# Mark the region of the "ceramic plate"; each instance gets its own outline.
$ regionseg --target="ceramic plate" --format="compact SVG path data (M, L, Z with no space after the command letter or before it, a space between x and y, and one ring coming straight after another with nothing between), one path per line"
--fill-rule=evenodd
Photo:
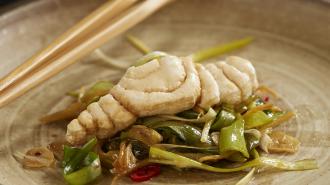
M137 26L128 32L145 41L152 48L178 55L186 55L203 48L219 43L223 43L248 36L256 37L252 45L230 54L249 58L256 67L261 83L269 86L277 91L282 97L281 105L296 112L298 118L278 128L285 130L299 139L302 143L299 152L293 155L276 155L280 159L293 160L313 158L318 161L319 169L310 171L292 172L265 171L256 174L253 184L327 184L330 177L330 111L330 41L330 4L320 1L310 1L292 0L288 1L260 0L181 0L172 4ZM70 100L64 93L100 79L118 80L124 72L111 69L92 56L67 69L60 74L0 110L1 125L0 130L0 185L65 184L59 169L49 169L45 171L24 170L15 156L34 146L45 146L52 141L63 137L65 132L65 124L55 124L42 127L38 121L39 117L67 105ZM0 16L0 76L4 75L20 63L45 46L54 38L103 2L99 0L50 0L46 1L34 1ZM227 174L220 174L197 171L185 171L163 170L162 175L142 184L155 184L159 185L170 184L233 184L243 177L246 172ZM141 55L128 44L122 36L108 42L102 49L112 57L121 60L132 62ZM103 184L110 184L111 176L106 176L96 183ZM119 184L132 184L129 178L123 178Z

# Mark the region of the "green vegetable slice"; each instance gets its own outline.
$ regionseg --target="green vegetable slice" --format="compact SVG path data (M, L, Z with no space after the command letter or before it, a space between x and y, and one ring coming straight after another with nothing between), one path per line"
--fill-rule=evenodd
M212 172L226 173L231 172L235 172L243 170L249 168L254 167L267 166L276 168L284 170L309 170L318 168L316 161L311 159L309 160L303 160L294 162L290 162L264 157L257 158L247 162L243 163L241 166L232 168L219 168L207 165L199 162L177 154L170 152L154 147L150 147L149 158L150 156L150 162L162 164L175 166L181 168L193 168L200 169Z
M197 123L204 123L210 121L208 120L213 120L215 119L217 114L215 110L211 108L210 108L206 114L196 119L188 119L176 116L170 115L162 115L158 116L158 117L170 120L182 121L186 122Z
M248 151L250 152L259 145L260 141L260 138L255 137L254 135L245 133L244 136L245 136L246 146Z
M245 128L248 129L254 128L257 127L268 124L269 123L273 121L273 119L267 115L267 114L262 111L257 111L257 112L250 114L244 117L245 123Z
M217 131L224 127L231 125L235 120L236 117L235 116L232 112L224 109L222 110L218 113L218 114L214 123L211 127L211 130L217 130Z
M127 35L126 37L130 44L142 53L145 54L146 54L150 52L151 52L151 50L143 41L136 37L132 35Z
M81 102L86 103L88 106L91 102L92 103L99 100L100 97L105 95L109 93L110 89L114 86L111 82L107 81L100 81L96 83L91 87L87 90L81 99Z
M306 159L293 162L284 161L279 159L264 157L260 157L260 163L263 165L273 167L279 169L290 171L297 171L308 170L317 169L318 167L316 160L312 159Z
M177 121L163 121L157 123L150 127L152 128L159 132L163 137L165 141L169 138L174 135L182 140L185 144L195 146L200 146L211 145L212 143L211 138L209 135L205 143L200 142L201 137L202 133L201 129L197 127Z
M253 41L253 38L251 37L246 37L246 38L239 40L233 41L229 43L219 45L204 49L193 54L192 53L193 61L196 62L201 62L211 58L214 57L218 56L225 53L230 52L237 49L241 48L247 45Z
M246 175L238 182L237 181L236 185L245 185L249 184L249 182L253 179L253 175L255 171L255 168L252 168L252 170L250 170L250 172Z
M153 129L143 125L133 125L129 130L125 132L126 131L121 132L120 136L121 140L123 140L127 138L138 140L148 145L153 145L161 142L163 138L162 137L158 132Z
M91 151L97 143L97 139L95 138L93 138L83 146L80 150L81 151L76 152L76 154L71 156L71 159L69 159L64 168L64 174L66 175L71 173L78 169L81 165L82 162Z
M95 179L101 175L101 167L100 160L97 154L93 152L89 152L84 161L84 163L85 167L81 168L82 169L76 171L69 174L65 174L64 177L67 182L72 185L82 185L87 184L95 180Z
M214 154L218 154L218 148L214 146L206 147L197 147L184 145L166 144L157 144L152 146L155 147L167 150L168 151L178 152L185 153L197 153Z
M247 148L246 149L246 144L244 136L244 121L242 117L238 117L236 121L229 126L222 128L219 137L219 147L220 155L227 156L231 154L236 152L240 152L244 157L249 158L249 154Z
M253 96L252 95L249 99L251 100L246 100L249 102L247 107L248 107L249 110L256 107L257 106L259 106L265 104L263 100L259 97Z
M254 148L253 150L252 148L251 155L254 159L256 158L259 158L260 157L258 151Z
M134 65L135 67L140 66L151 61L155 59L158 59L167 55L165 52L158 51L155 51L151 52L143 56L139 59L137 61Z
M84 110L85 110L88 105L93 102L97 101L100 97L105 95L108 94L113 85L111 82L105 81L101 81L96 83L84 93L84 95L78 101L71 104L65 109L42 117L40 120L43 123L49 123L64 120L71 120L75 118ZM75 92L71 92L67 94L69 94L75 97L79 98L79 93Z
M198 119L200 117L200 113L193 111L195 110L189 109L191 110L188 110L178 113L177 116L182 118L191 119Z
M63 167L65 167L70 160L78 153L81 149L73 147L70 147L66 145L64 145L64 156L62 164Z
M240 163L244 162L248 160L245 156L241 155L243 154L239 152L232 152L234 153L230 153L225 157L228 161L237 162L242 162Z

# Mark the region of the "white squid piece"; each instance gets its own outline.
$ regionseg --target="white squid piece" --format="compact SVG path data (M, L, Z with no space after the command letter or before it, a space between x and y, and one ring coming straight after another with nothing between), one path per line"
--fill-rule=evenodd
M175 56L167 55L159 59L155 59L143 65L136 67L130 67L117 85L114 86L108 94L100 98L100 100L89 105L85 111L81 112L77 119L72 120L67 127L66 140L72 144L81 144L85 142L87 137L91 135L95 135L99 138L105 138L110 137L133 124L138 117L149 116L164 114L175 114L192 108L197 105L206 110L214 106L222 103L237 104L245 100L252 95L258 84L255 70L250 61L237 57L228 57L227 60L209 64L204 67L200 64L194 64L191 57L184 57L180 58Z
M204 109L207 110L211 107L215 105L220 103L220 92L216 81L212 75L209 71L205 69L205 67L199 64L196 64L196 68L198 72L201 84L201 94L200 101L198 105Z

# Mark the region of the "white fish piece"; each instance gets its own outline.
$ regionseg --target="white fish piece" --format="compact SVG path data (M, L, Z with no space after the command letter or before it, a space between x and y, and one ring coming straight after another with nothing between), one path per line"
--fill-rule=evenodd
M216 81L217 82L220 94L220 102L223 103L233 104L237 104L241 102L241 93L240 89L236 86L236 84L229 80L224 74L220 64L225 62L219 61L221 62L207 64L205 67L212 75Z
M134 77L138 79L144 78L147 75L156 71L157 71L160 66L159 61L155 59L140 66L134 67L136 66L132 66L128 68L124 76L126 76L128 78L134 78Z
M258 85L255 69L249 61L238 57L228 57L226 62L220 62L208 64L205 67L199 64L194 64L191 57L185 57L181 58L168 55L152 61L137 67L130 67L118 84L114 86L108 95L101 97L99 101L91 104L75 119L70 122L67 127L67 141L73 144L80 144L84 143L89 135L95 135L99 138L105 138L110 137L133 124L138 117L149 116L163 114L175 114L192 108L197 104L203 108L207 109L220 103L237 104L251 95ZM263 139L267 142L267 136Z
M97 137L102 139L107 137L110 135L114 128L113 124L111 122L108 117L99 105L98 102L95 102L88 105L87 109L90 114L92 115L94 123L96 123L98 129L97 130L97 134L96 132Z
M249 98L252 94L252 85L250 82L249 76L247 74L243 73L234 67L225 63L219 63L219 67L221 67L226 77L237 85L238 88L239 86L241 93L241 101L243 101Z
M220 103L220 95L219 88L216 81L209 71L205 69L205 67L199 64L196 64L196 68L198 72L200 80L201 86L201 95L200 99L199 106L207 110L211 107L215 105Z
M125 109L117 100L115 100L111 94L108 94L108 95L101 97L98 103L102 108L114 125L114 127L113 131L110 136L111 136L122 130L126 128L132 124L136 121L137 117L130 112Z
M255 91L259 85L257 78L256 70L255 69L251 62L249 60L239 57L235 56L231 56L226 58L226 63L233 66L242 72L247 74L249 76L251 84L252 84L252 90Z
M163 92L172 91L178 88L182 84L186 77L185 70L180 59L174 56L166 56L168 57L163 57L157 60L157 59L151 61L145 65L143 65L136 67L130 67L125 75L121 79L118 84L122 87L126 89L147 92Z
M87 135L86 131L84 127L80 125L79 121L77 119L73 119L67 126L66 140L70 143L79 144L85 143L84 142L86 141Z
M87 134L94 133L96 132L97 128L96 124L94 124L93 118L91 114L86 110L85 110L81 112L77 119L78 119L79 123L86 129Z
M192 60L191 57L185 57L180 60L184 66L186 77L183 83L176 89L171 91L165 92L147 92L135 90L127 89L118 84L113 87L110 92L125 108L134 114L140 117L161 114L173 114L192 108L196 103L200 95L201 90L199 77ZM170 73L164 75L158 78L166 78L172 74ZM167 61L171 63L171 60ZM163 57L165 58L169 56Z

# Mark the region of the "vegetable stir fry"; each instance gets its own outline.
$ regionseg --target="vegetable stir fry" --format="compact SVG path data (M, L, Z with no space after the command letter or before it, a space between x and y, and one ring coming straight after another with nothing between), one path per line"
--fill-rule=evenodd
M43 124L73 119L78 116L78 120L70 122L68 129L72 137L77 136L83 128L80 124L86 127L81 138L86 140L85 144L75 143L65 143L60 146L61 153L53 151L56 158L61 164L64 178L68 184L79 185L91 183L102 176L102 169L110 171L115 176L114 181L127 174L133 182L147 181L161 174L163 165L179 168L192 168L217 173L228 173L250 169L249 173L236 184L246 184L252 179L256 169L265 166L288 171L309 170L318 168L316 161L311 159L292 162L262 156L263 153L283 153L292 154L298 151L300 143L298 139L283 132L272 130L282 123L294 117L293 112L283 110L271 103L277 96L275 92L264 86L258 86L255 75L253 66L249 64L239 65L233 58L226 63L219 63L218 67L223 70L223 76L217 72L213 66L205 67L210 73L203 73L204 68L197 67L200 77L202 88L200 98L203 104L194 103L190 108L171 114L149 114L135 117L139 112L135 111L131 120L132 124L123 121L119 123L127 125L110 134L103 134L102 129L107 129L104 115L110 113L114 127L118 127L116 114L110 111L101 114L91 108L91 105L100 106L100 109L122 106L113 102L105 105L105 98L114 87L113 83L106 81L100 81L89 87L84 87L76 91L67 93L76 100L64 110L45 116L40 119ZM192 60L197 63L244 46L251 42L252 38L247 38L230 43L206 49L191 55ZM166 52L153 51L141 41L133 36L129 36L128 40L145 55L135 63L133 68L142 67L162 58L168 56ZM26 168L49 167L54 161L44 163L45 158L54 157L49 149L43 149L46 153L41 153L43 163L39 165L38 155L33 157L30 149L23 161ZM211 75L220 80L213 84L218 85L225 89L234 90L233 83L241 93L239 103L232 97L236 94L227 92L213 93L212 83L203 82L202 72L206 77ZM250 80L248 86L242 84L245 78ZM89 118L88 110L92 114ZM95 128L95 124L102 124ZM128 102L124 107L130 106ZM36 160L37 164L30 162ZM244 70L248 67L252 70ZM238 69L246 73L239 72ZM222 79L226 77L228 81ZM228 86L223 86L226 82ZM87 107L87 112L83 113ZM87 122L88 117L91 121Z

